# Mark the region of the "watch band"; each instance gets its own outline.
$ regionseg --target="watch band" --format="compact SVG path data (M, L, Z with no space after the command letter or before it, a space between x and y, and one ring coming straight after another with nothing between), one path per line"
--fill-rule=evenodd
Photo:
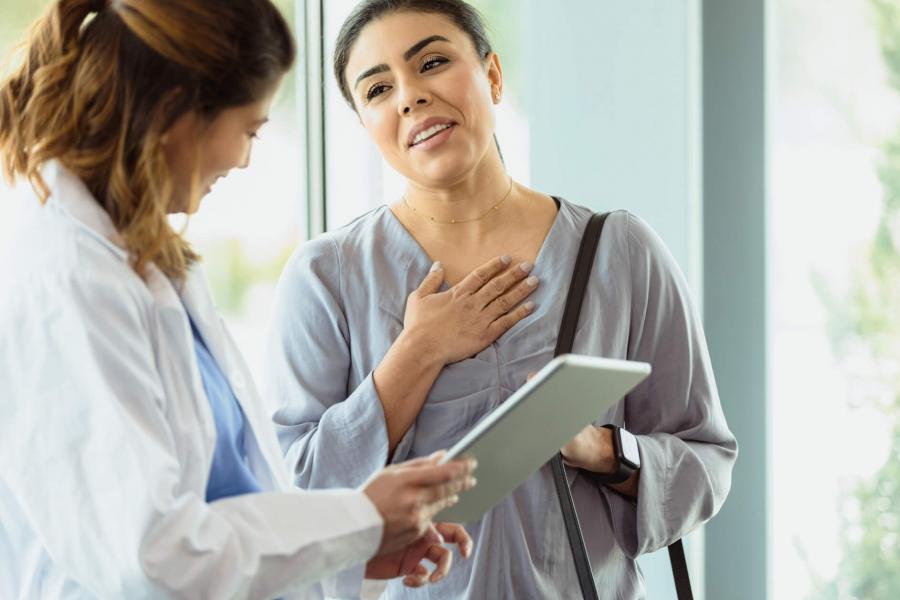
M624 458L621 440L621 428L610 424L601 426L611 430L612 434L614 456L615 456L617 465L616 470L611 473L592 473L594 479L597 483L606 485L623 483L629 479L636 470L628 464Z

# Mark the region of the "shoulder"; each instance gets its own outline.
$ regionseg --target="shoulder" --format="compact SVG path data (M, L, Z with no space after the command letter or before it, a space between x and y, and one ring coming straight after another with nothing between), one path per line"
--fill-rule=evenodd
M388 206L381 206L366 213L343 227L321 234L315 238L299 245L288 261L283 277L304 280L311 278L337 283L341 277L352 271L370 268L380 269L382 263L388 260L387 256L396 241L397 224L392 221Z
M100 239L65 213L49 205L34 210L18 232L0 261L0 286L10 293L3 293L0 305L5 316L19 312L38 315L49 311L82 310L87 319L104 311L149 303L151 298L145 284L130 266L126 255L113 249L107 241Z

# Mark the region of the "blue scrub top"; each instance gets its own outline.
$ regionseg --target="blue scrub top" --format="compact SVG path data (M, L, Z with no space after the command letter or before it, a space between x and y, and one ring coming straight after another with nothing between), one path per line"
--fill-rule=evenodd
M209 351L193 320L189 317L195 344L195 350L202 382L212 410L217 431L216 445L206 493L206 501L211 502L223 498L262 491L247 462L247 456L245 448L245 416L228 382L219 366Z

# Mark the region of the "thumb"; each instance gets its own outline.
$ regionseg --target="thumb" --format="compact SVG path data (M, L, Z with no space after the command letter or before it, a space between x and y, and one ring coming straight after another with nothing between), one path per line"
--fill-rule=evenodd
M421 296L433 294L439 290L444 280L444 272L443 265L439 262L434 262L429 273L422 281L417 289L417 293Z

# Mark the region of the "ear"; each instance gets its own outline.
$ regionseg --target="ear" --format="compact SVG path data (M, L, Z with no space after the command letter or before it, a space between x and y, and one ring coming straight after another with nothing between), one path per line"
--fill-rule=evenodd
M160 135L160 144L164 147L168 146L182 138L196 125L198 115L193 111L188 111L177 117ZM168 114L176 108L178 102L181 98L183 91L179 86L168 91L163 97L160 103L157 114L166 119Z
M491 52L485 60L488 78L491 88L491 94L494 104L499 104L502 98L503 84L503 75L501 62L498 53Z
M184 113L177 118L171 126L160 135L160 143L164 148L176 144L196 140L199 132L199 126L200 118L196 113L192 111Z

